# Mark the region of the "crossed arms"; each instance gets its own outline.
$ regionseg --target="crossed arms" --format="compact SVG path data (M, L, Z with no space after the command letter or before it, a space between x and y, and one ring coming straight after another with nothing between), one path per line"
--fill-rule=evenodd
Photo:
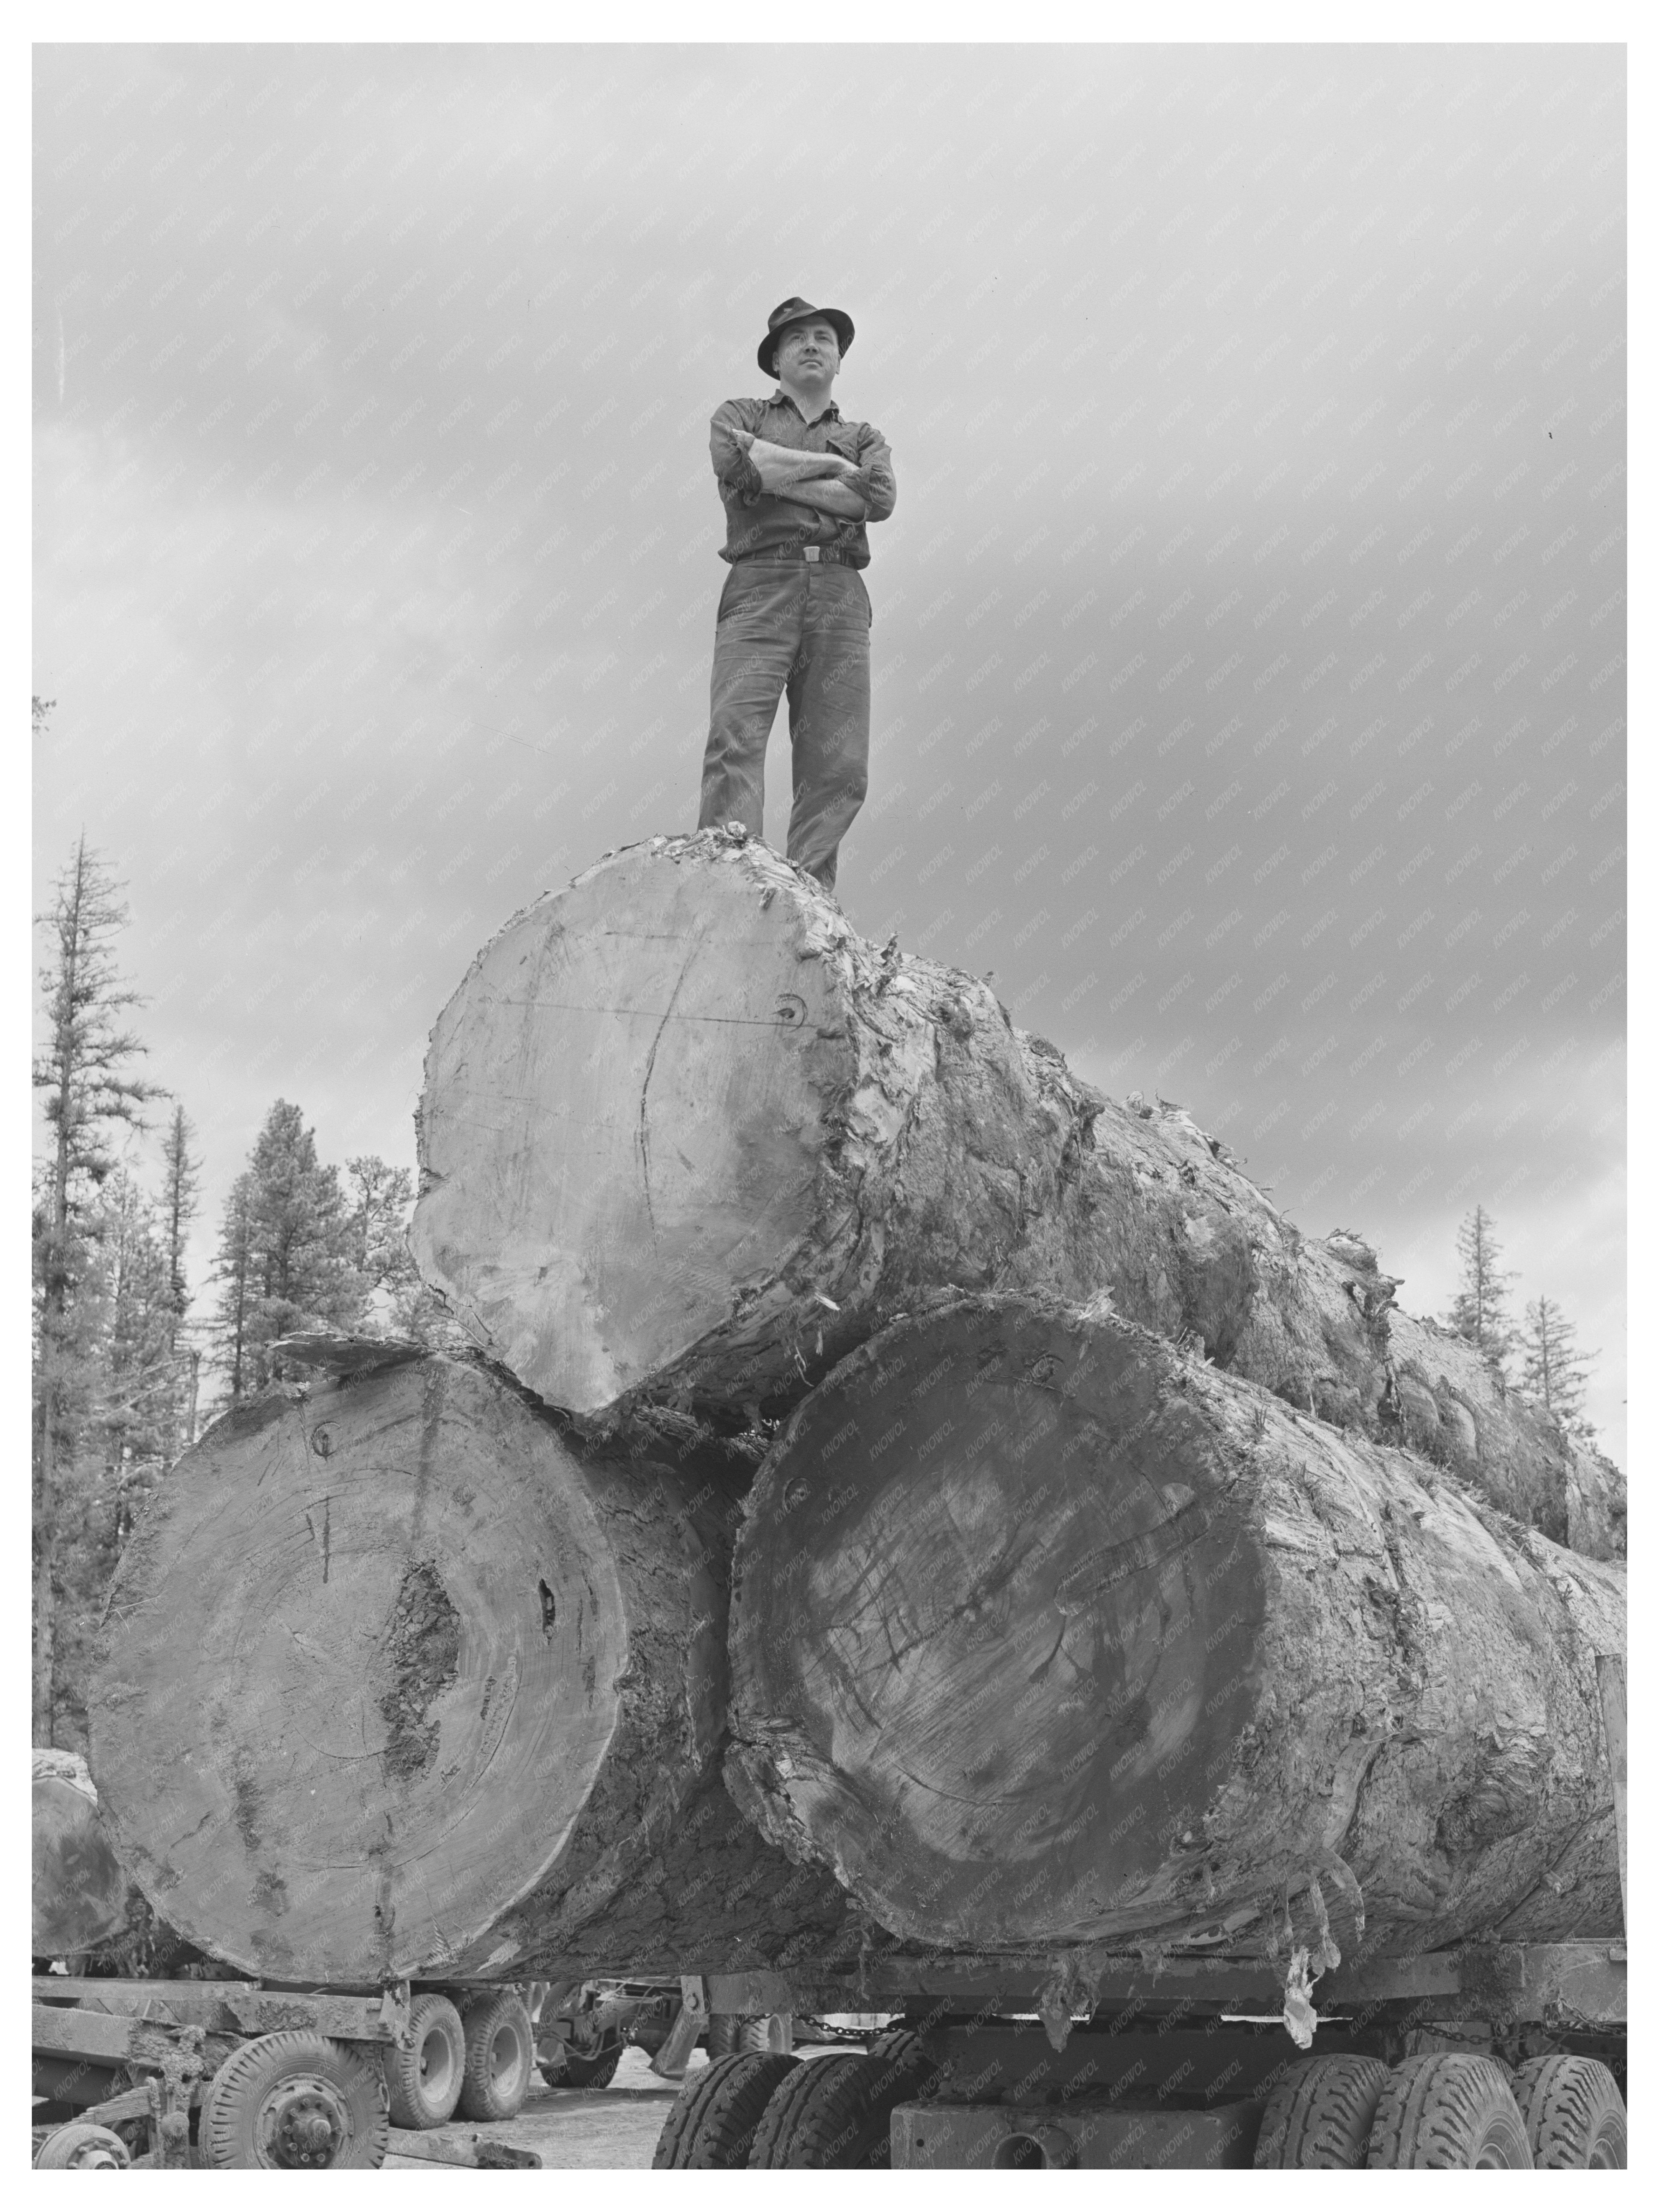
M738 429L732 433L733 441L745 451L760 476L762 489L840 519L863 521L867 511L866 500L855 487L862 479L856 465L835 452L814 453L783 447Z
M842 523L883 521L893 510L896 493L886 443L867 426L859 427L857 459L831 450L820 453L781 445L758 435L746 426L764 411L757 403L728 400L716 411L711 425L711 449L716 478L727 494L738 493L746 506L757 495L781 498Z

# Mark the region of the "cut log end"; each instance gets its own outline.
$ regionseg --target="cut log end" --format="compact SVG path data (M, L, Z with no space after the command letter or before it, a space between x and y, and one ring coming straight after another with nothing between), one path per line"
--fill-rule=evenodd
M561 1480L564 1446L513 1394L465 1364L437 1359L384 1370L222 1423L173 1475L122 1563L93 1699L93 1767L124 1855L159 1911L197 1943L248 1971L349 1981L414 1971L483 1932L546 1871L583 1806L616 1727L627 1631L610 1553L578 1485Z
M1225 1456L1182 1401L1165 1397L1146 1346L1128 1333L1088 1333L1055 1314L973 1303L898 1328L843 1365L798 1418L775 1474L759 1484L744 1540L734 1651L745 1715L766 1735L787 1716L793 1804L874 1911L900 1930L968 1943L1025 1943L1090 1927L1161 1863L1172 1820L1201 1814L1206 1775L1226 1765L1249 1709L1262 1613L1261 1551L1229 1498Z
M422 1189L411 1237L422 1270L475 1340L549 1401L580 1413L603 1410L732 1318L746 1283L768 1281L813 1220L822 1116L846 1085L853 1055L823 948L846 929L830 904L777 855L704 837L657 841L613 857L518 915L483 951L433 1032L420 1127Z
M869 1912L904 1937L970 1948L1124 1941L1206 1946L1283 1940L1286 1899L1310 1898L1316 1943L1324 1893L1362 1900L1370 1941L1444 1944L1494 1927L1540 1942L1618 1928L1611 1789L1603 1766L1595 1655L1623 1650L1624 1571L1559 1551L1401 1455L1342 1436L1104 1312L1001 1295L951 1300L875 1336L802 1403L759 1474L733 1564L732 1788L769 1836L834 1868Z

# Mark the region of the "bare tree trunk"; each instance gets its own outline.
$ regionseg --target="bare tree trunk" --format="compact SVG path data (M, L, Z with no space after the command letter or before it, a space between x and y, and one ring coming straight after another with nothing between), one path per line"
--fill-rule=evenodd
M51 1358L43 1341L41 1354L40 1402L37 1414L32 1507L32 1732L34 1742L43 1747L52 1744L54 1719L53 1675L55 1662L53 1571L55 1564L57 1498L54 1433L49 1400L54 1380Z
M37 1352L40 1368L33 1507L32 1650L33 1741L43 1747L53 1744L56 1714L55 1573L59 1508L58 1422L67 1298L69 1196L77 1067L73 1011L76 1006L85 838L77 848L72 902L59 932L62 966L59 1005L70 1011L54 1021L53 1052L57 1079L47 1102L55 1128L50 1191L51 1224L45 1261Z
M843 1355L892 1318L948 1290L1036 1289L1082 1300L1108 1291L1120 1311L1342 1427L1410 1444L1468 1475L1508 1510L1595 1555L1622 1548L1623 1478L1500 1383L1461 1339L1393 1310L1395 1285L1359 1237L1304 1238L1181 1109L1115 1103L1073 1076L1053 1045L1018 1030L982 981L860 940L818 887L765 848L714 830L627 848L520 913L482 951L434 1028L419 1120L422 1188L410 1235L417 1264L475 1341L547 1401L604 1424L651 1401L705 1405L738 1419L782 1414Z
M1596 1678L1597 1654L1624 1652L1626 1571L1561 1550L1419 1460L1343 1435L1112 1316L1008 1296L957 1299L876 1336L799 1407L754 1485L734 1564L731 1789L774 1842L834 1868L872 1917L902 1936L967 1949L1123 1942L1273 1949L1297 1896L1299 1942L1322 1910L1386 1948L1440 1947L1477 1934L1514 1940L1616 1935L1621 1927L1614 1815Z

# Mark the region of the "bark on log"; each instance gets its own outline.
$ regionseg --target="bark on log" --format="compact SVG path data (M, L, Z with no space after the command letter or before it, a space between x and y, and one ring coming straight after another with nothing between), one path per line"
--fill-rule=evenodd
M874 1917L902 1936L942 1946L1019 1948L1111 1941L1242 1949L1282 1934L1285 1898L1322 1893L1332 1920L1347 1923L1357 1891L1378 1948L1437 1948L1474 1935L1516 1941L1617 1934L1621 1927L1613 1804L1597 1688L1596 1655L1624 1650L1625 1568L1565 1552L1415 1458L1344 1435L1114 1316L1018 1297L967 1297L892 1327L852 1356L798 1408L755 1481L735 1559L731 1649L733 1685L728 1786L775 1842L831 1865Z
M479 955L433 1030L419 1123L422 1188L411 1237L420 1268L474 1341L546 1401L587 1419L623 1420L643 1401L780 1414L874 1330L945 1290L1037 1290L1081 1301L1109 1289L1119 1311L1338 1425L1416 1448L1475 1481L1504 1510L1596 1557L1623 1551L1623 1478L1492 1376L1463 1341L1393 1310L1394 1285L1359 1237L1304 1238L1180 1108L1115 1103L1075 1078L1047 1041L1018 1031L984 981L859 939L820 888L763 846L709 830L623 850L516 915Z
M32 1752L32 1956L47 1960L80 1955L100 1949L126 1928L129 1919L130 1886L106 1836L87 1765L78 1754L41 1747Z
M713 1939L763 1962L805 1927L834 1943L848 1904L820 1869L799 1869L741 1826L718 1781L728 1675L724 1649L732 1502L669 1467L588 1454L521 1392L470 1359L437 1356L294 1388L222 1419L168 1476L117 1570L90 1697L91 1765L118 1852L160 1913L193 1942L243 1970L285 1980L372 1981L420 1973L501 1974L537 1953L629 1962L653 1930L668 1958ZM732 1881L688 1926L681 1905L724 1822Z

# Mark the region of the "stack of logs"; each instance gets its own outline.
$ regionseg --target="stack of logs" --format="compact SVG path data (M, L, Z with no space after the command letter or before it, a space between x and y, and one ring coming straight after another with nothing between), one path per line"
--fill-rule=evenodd
M760 844L710 831L625 849L515 916L477 958L433 1032L422 1105L415 1255L469 1349L319 1339L290 1345L297 1379L222 1419L164 1485L118 1572L91 1705L92 1769L125 1861L166 1920L237 1968L295 1982L520 1972L684 1972L842 1960L882 1942L1054 1956L1079 1944L1279 1955L1310 1930L1382 1948L1617 1933L1620 1893L1595 1662L1624 1649L1623 1481L1449 1334L1402 1315L1373 1251L1355 1235L1304 1237L1180 1108L1103 1098L967 975L862 942L816 886Z

